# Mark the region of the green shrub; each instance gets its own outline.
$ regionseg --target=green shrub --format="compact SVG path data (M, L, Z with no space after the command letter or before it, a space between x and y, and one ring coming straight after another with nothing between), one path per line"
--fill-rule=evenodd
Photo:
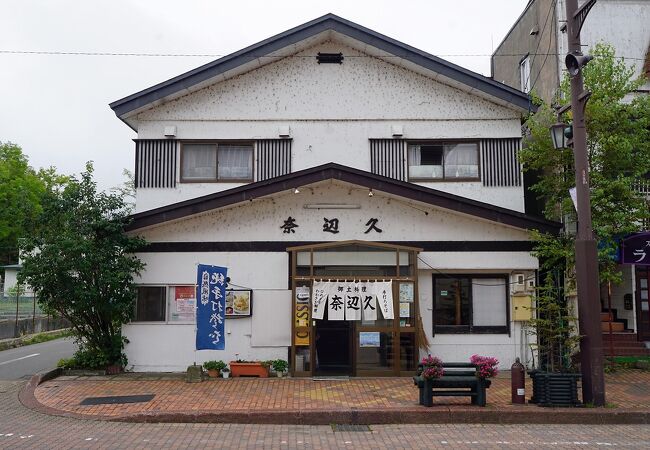
M207 370L216 370L221 371L227 367L227 365L224 361L220 360L212 360L204 362L203 367Z
M288 367L288 363L286 360L280 359L276 359L271 362L271 365L274 371L279 372L284 372L286 371Z

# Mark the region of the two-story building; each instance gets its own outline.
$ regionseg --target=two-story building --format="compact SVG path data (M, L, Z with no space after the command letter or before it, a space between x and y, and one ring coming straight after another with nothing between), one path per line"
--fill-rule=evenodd
M566 72L564 61L568 48L565 0L530 0L521 14L492 55L491 65L493 79L526 92L534 92L550 105L559 96L560 83ZM645 77L646 81L638 90L626 96L650 95L650 0L598 0L590 11L581 31L581 41L586 55L597 44L602 42L612 45L617 54L633 72L634 77ZM650 304L648 298L648 288L650 281L650 266L646 265L622 265L623 284L613 286L610 293L604 284L601 290L602 320L605 342L604 349L607 355L649 355L650 351L645 347L650 345ZM650 204L650 181L640 180L636 187L639 194L645 196ZM639 230L648 229L648 224L639 224ZM584 5L586 0L580 0L578 5Z
M538 267L538 260L530 254L529 230L558 231L558 224L525 214L524 194L517 154L520 147L522 115L530 110L528 95L334 15L329 14L110 104L116 115L135 131L136 212L128 231L143 236L150 244L139 256L147 265L141 277L135 320L123 327L129 364L137 371L177 371L209 359L289 359L293 375L405 375L414 372L419 357L429 352L449 361L466 360L474 353L496 356L506 368L518 357L529 362L529 340L523 326ZM227 266L230 290L225 328L226 350L194 351L194 285L197 263ZM347 290L384 288L383 303L371 294L369 311L337 310L331 291L323 310L314 305L314 284Z

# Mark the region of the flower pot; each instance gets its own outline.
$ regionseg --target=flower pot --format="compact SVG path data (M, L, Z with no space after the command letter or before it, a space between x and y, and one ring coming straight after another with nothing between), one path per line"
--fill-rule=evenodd
M230 362L230 366L231 372L233 377L253 377L268 378L268 368L260 363L248 363Z
M106 374L109 375L116 375L122 372L123 371L123 367L121 365L117 364L113 364L106 367Z
M212 378L218 378L220 374L220 371L216 369L208 369L207 372L209 377Z
M276 372L276 374L278 378L282 378L284 376L284 372Z
M224 379L228 379L230 377L230 373L229 371L227 372L222 372L222 375Z
M538 371L529 372L533 382L533 398L530 399L531 403L535 403L539 406L577 406L581 404L578 400L577 384L580 374L562 373L551 373Z

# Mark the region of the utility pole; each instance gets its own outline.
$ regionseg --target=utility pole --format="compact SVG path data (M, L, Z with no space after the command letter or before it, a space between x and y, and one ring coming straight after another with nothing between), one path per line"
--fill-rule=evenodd
M578 299L579 326L581 335L580 352L583 402L599 406L605 406L605 393L603 359L604 361L600 315L601 310L597 250L597 245L593 233L591 215L588 160L584 111L589 95L584 89L581 67L591 59L582 55L580 37L580 32L585 18L597 0L587 0L579 9L577 0L566 0L566 10L569 53L566 58L567 67L571 76L571 107L573 115L573 151L574 155L577 201L578 228L575 243L577 295Z

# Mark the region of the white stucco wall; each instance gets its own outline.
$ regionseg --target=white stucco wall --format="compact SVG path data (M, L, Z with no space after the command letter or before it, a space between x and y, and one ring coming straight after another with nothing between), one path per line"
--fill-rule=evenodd
M17 282L17 278L18 270L9 268L4 269L4 274L3 293L4 297L9 297L11 289L16 286Z
M296 171L330 162L370 171L369 138L392 138L392 125L403 126L404 138L412 140L520 137L520 112L488 101L480 97L443 84L433 79L333 42L326 42L292 57L284 59L153 108L137 115L138 137L142 139L162 139L165 126L174 125L177 129L176 139L228 139L251 140L278 137L279 126L290 126L292 138L292 170ZM233 183L200 183L196 184L178 184L175 189L138 189L136 211L144 211L159 206L234 187ZM523 212L523 188L483 188L481 183L456 183L434 183L434 188ZM318 52L339 52L348 56L341 65L317 64L313 56Z
M262 199L221 210L204 213L195 217L155 226L141 232L146 239L157 242L192 241L282 241L347 240L354 239L392 241L419 240L432 241L470 241L529 240L527 231L462 214L390 197L376 190L373 197L368 197L368 190L328 182L309 189L303 188L299 194L295 194L290 190L273 198ZM360 209L336 210L305 209L303 205L311 205L319 203L330 203L358 205ZM339 218L339 234L323 232L324 218ZM298 225L294 233L284 233L280 227L289 216L295 218ZM378 226L383 232L365 234L366 224L370 218L379 218Z

